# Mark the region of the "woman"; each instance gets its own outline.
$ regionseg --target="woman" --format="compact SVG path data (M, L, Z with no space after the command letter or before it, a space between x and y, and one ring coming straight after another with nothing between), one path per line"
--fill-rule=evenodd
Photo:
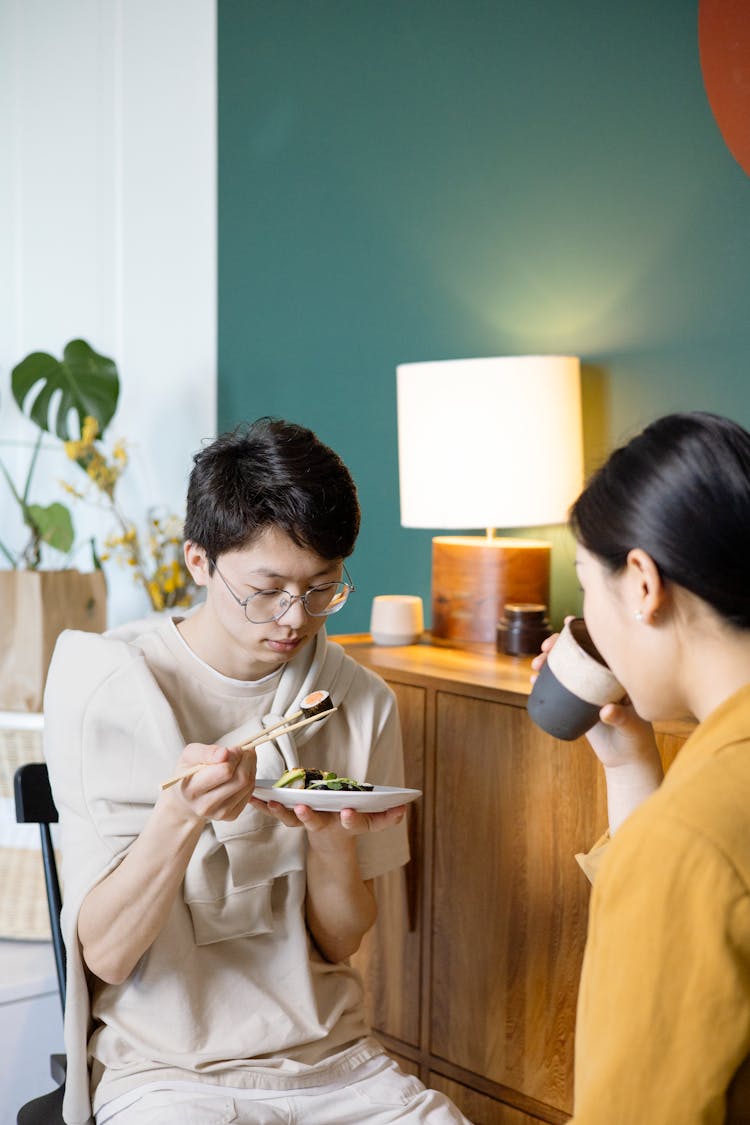
M578 542L576 565L584 597L584 618L595 643L628 693L628 703L606 705L588 739L606 771L610 837L588 857L589 869L596 869L577 1016L575 1125L682 1125L750 1122L750 596L750 434L728 419L703 413L664 416L610 457L572 507L571 524ZM652 722L692 716L699 723L664 779L653 733Z

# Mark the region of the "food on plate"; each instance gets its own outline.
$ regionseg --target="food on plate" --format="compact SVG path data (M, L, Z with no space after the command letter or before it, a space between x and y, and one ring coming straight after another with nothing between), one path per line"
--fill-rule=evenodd
M297 767L288 770L275 782L273 787L278 788L296 788L300 789L309 788L313 781L319 781L335 777L335 774L322 771L318 769L306 769L302 767Z
M374 786L366 782L359 782L349 778L339 776L334 772L311 768L297 767L286 771L274 784L273 788L288 788L342 791L369 792L373 790Z
M358 782L352 779L344 777L340 777L334 776L311 782L308 788L315 790L342 791L367 792L373 791L374 787L371 783L363 782Z
M329 693L323 690L316 690L305 697L300 704L300 713L308 717L326 712L333 709L333 703Z

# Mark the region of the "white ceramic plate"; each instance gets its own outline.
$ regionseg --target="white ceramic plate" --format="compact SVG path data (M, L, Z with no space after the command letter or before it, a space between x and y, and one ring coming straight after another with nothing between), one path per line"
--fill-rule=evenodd
M366 812L379 812L398 805L410 803L421 796L421 791L416 789L377 786L367 792L282 788L273 788L273 780L257 780L253 796L263 801L275 801L289 808L302 804L306 805L318 811L339 811L350 808Z

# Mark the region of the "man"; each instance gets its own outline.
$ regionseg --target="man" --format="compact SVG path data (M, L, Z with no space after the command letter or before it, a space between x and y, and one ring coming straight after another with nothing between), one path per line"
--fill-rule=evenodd
M185 560L206 601L186 617L169 619L134 638L70 632L60 638L50 670L45 703L46 753L61 820L64 894L63 924L70 964L65 1038L69 1064L64 1113L69 1125L82 1125L94 1113L97 1125L304 1122L323 1125L400 1121L465 1122L450 1101L399 1070L367 1031L360 979L347 962L376 917L372 878L407 861L403 806L378 813L322 813L299 804L292 809L254 799L255 777L273 778L299 763L382 785L402 785L404 771L395 701L384 683L327 641L323 626L354 589L343 561L353 552L360 521L356 489L345 464L308 429L263 418L244 431L222 436L195 456L187 497ZM241 744L295 710L310 691L328 690L337 710L316 722L244 752ZM159 783L200 763L201 768L167 789Z

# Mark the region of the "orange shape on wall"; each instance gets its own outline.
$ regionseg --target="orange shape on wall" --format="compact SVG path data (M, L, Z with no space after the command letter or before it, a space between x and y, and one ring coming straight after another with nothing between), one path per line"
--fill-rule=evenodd
M750 5L747 0L699 0L698 32L701 67L708 100L725 142L733 156L745 171L750 175Z

